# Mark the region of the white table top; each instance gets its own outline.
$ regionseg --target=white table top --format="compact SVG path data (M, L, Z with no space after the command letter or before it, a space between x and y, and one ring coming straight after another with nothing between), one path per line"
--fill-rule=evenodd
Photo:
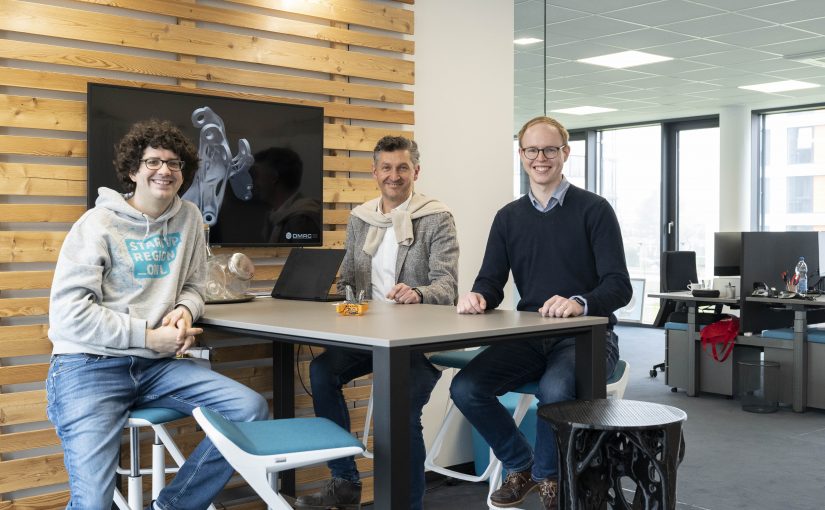
M512 334L537 333L577 327L589 327L609 322L603 317L582 317L559 319L541 317L538 313L497 310L478 315L458 315L454 306L432 305L399 305L381 302L370 302L368 311L362 316L342 316L336 313L334 303L328 303L273 299L267 296L243 303L208 305L198 324L220 326L246 330L336 341L361 345L384 347L422 345L447 341L504 336Z
M745 298L749 302L758 302L770 304L795 305L800 305L806 307L825 307L825 297L819 296L812 300L804 299L770 297L749 296Z

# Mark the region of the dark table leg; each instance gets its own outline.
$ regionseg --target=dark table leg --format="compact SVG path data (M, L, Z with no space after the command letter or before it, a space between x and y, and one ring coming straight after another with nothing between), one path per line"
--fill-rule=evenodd
M294 345L284 342L274 342L272 354L273 360L273 418L287 418L294 417L294 366L293 359ZM296 492L296 482L294 469L280 472L281 493L294 497Z
M410 350L402 347L397 348L375 347L373 351L374 431L374 462L375 508L379 510L390 510L409 508L410 500L410 417L409 384Z
M576 392L578 399L585 399L606 398L606 358L605 339L606 329L605 325L598 325L576 335Z

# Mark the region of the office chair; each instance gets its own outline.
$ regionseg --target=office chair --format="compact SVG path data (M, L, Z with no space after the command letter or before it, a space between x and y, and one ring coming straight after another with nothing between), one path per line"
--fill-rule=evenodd
M661 254L660 267L660 292L666 292L685 291L689 283L698 282L696 267L696 255L694 251L666 251ZM684 312L684 305L672 300L663 299L656 317L652 326L662 328L674 312ZM659 371L664 372L666 364L662 362L653 366L649 373L651 377L656 377ZM681 321L677 320L674 322L686 322L686 319Z
M696 253L692 251L666 251L662 253L660 268L660 292L666 292L687 291L687 284L698 282L696 267ZM687 306L683 303L663 298L660 308L652 326L659 328L664 327L666 322L678 322L683 323L687 322ZM722 312L722 305L716 305L713 313L705 313L697 314L696 324L706 325L724 318ZM658 371L665 371L665 362L653 366L649 373L651 377L656 377Z

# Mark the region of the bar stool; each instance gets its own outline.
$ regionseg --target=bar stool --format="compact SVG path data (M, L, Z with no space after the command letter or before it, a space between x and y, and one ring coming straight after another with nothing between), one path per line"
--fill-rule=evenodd
M151 475L152 499L156 499L161 491L165 486L165 475L171 473L177 473L178 469L186 460L168 432L164 425L187 416L179 411L167 408L149 407L132 409L126 425L129 431L130 464L128 469L118 466L116 470L118 475L128 475L128 501L116 487L113 498L113 503L121 510L143 510L144 506L143 495L143 475ZM152 449L152 463L151 468L140 468L140 427L151 427L154 434ZM165 454L167 450L177 466L166 467ZM210 505L209 510L215 510L214 505Z
M292 510L291 506L279 493L277 482L278 474L282 471L358 454L363 450L362 443L349 432L325 418L294 418L244 422L232 422L204 407L194 409L193 415L206 434L226 460L246 481L255 492L274 510Z

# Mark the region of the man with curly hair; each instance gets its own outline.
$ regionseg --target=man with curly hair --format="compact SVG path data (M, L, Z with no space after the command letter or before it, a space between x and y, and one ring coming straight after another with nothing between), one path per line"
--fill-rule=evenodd
M191 183L198 168L197 149L171 122L153 120L136 124L116 147L115 168L125 194L100 187L96 204L73 225L64 242L57 263L50 297L49 336L54 348L47 379L48 415L62 441L71 494L68 508L109 509L112 503L115 471L122 430L132 409L140 407L165 407L190 415L195 407L205 406L234 421L260 420L268 417L268 404L258 393L191 360L175 358L188 350L202 330L191 325L203 313L206 262L201 214L194 204L180 200L179 193ZM206 509L234 472L208 439L202 440L172 481L160 494L152 509Z

